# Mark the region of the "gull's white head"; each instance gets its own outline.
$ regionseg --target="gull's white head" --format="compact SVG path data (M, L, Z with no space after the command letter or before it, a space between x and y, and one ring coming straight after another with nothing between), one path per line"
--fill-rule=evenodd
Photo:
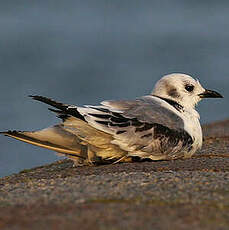
M177 73L172 73L174 74L170 74L163 77L156 83L155 87L152 92L152 95L168 99L175 101L181 105L185 108L194 108L197 103L203 98L222 98L222 95L221 95L215 91L209 90L206 89L202 87L198 80L193 79L191 76L185 74Z

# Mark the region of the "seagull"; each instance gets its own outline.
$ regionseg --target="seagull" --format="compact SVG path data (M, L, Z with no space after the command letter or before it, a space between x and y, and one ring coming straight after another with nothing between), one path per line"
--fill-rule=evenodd
M200 117L195 107L200 100L204 98L222 98L223 96L217 92L212 90L208 90L202 87L199 81L194 79L188 75L180 73L175 73L163 76L156 84L151 94L132 100L110 100L101 102L101 104L97 106L86 105L82 107L57 102L47 97L34 95L30 96L33 99L47 104L51 106L49 110L57 114L60 119L62 119L62 123L37 131L11 131L1 132L1 134L38 146L52 150L73 160L75 165L79 166L84 165L92 165L122 162L129 162L138 159L140 160L149 159L153 161L162 160L172 160L180 158L190 158L197 150L201 149L203 139L201 126L199 121Z

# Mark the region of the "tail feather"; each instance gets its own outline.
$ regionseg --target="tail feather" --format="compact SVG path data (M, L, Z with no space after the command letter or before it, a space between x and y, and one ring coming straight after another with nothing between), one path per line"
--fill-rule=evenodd
M0 134L11 137L24 142L41 147L48 149L74 157L78 157L83 159L87 159L85 157L80 155L81 147L80 149L80 144L78 144L77 148L74 149L69 147L64 146L62 143L58 144L52 143L52 140L47 138L47 136L41 134L47 131L43 130L40 130L42 131L33 132L19 131L12 131L0 132ZM55 135L53 138L55 139ZM64 144L67 145L68 143Z

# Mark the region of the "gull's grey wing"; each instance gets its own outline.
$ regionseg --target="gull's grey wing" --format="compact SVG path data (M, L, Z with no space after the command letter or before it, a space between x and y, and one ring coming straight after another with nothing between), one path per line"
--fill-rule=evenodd
M177 130L182 129L184 128L184 124L177 110L165 101L157 97L151 96L145 96L132 101L106 101L102 102L102 104L112 108L112 109L116 109L122 111L122 115L129 118L137 118L139 121L149 123L155 123L163 125L169 128Z
M187 152L191 150L193 142L192 138L184 129L184 123L177 110L162 99L151 96L146 96L135 100L125 101L106 101L102 102L102 106L89 106L86 108L78 108L79 113L83 115L86 121L92 126L100 130L113 135L114 139L112 143L117 145L122 149L128 152L132 156L149 157L153 159L164 159L170 156L176 156L176 153L181 152Z

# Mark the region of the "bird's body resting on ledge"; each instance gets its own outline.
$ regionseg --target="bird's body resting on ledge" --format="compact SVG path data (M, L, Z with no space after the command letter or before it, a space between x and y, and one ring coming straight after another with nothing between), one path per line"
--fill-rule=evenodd
M132 100L108 101L102 102L100 106L90 106L80 107L72 105L63 104L42 96L30 96L35 100L43 102L55 108L50 108L63 122L57 125L38 131L29 132L25 131L14 131L0 132L3 134L28 143L53 150L68 157L74 161L75 165L85 165L126 161L136 157L140 159L163 160L191 157L202 145L202 132L199 120L199 115L195 108L196 104L203 98L211 97L218 98L223 97L218 93L211 90L207 90L202 87L198 81L187 75L183 74L171 74L165 76L157 82L154 89L150 95L145 96Z

